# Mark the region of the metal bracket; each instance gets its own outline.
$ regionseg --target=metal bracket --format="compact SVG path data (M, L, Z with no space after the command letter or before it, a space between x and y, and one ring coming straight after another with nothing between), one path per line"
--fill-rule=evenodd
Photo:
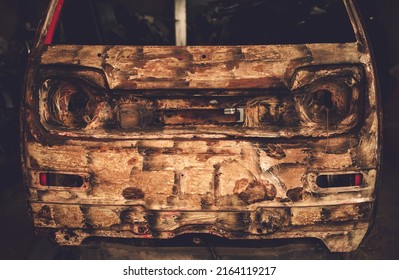
M233 115L237 113L239 113L239 121L238 119L237 123L243 123L244 121L244 108L225 108L224 110L224 114L227 115Z

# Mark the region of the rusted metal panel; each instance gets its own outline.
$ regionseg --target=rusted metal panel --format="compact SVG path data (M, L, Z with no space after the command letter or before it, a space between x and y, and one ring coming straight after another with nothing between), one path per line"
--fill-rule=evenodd
M315 157L314 151L306 152L309 148L305 144L300 147L281 146L281 150L285 156L279 160L267 155L267 149L244 141L221 141L217 142L195 141L190 146L184 141L175 141L176 148L149 147L147 140L146 148L127 143L125 147L105 149L86 146L82 153L82 157L88 160L85 172L96 175L90 177L102 188L89 187L90 191L98 195L106 192L115 199L125 199L120 195L127 186L134 186L138 187L151 195L206 194L215 190L219 199L228 201L228 195L239 194L250 186L256 186L259 182L266 181L275 186L276 190L275 198L281 200L287 197L288 190L304 186L307 191L314 191L315 183L309 184L303 176L310 170L321 172L341 172L346 165L344 161L330 167L334 164L320 165L321 161ZM58 146L54 149L59 156L58 161L54 160L51 169L79 171L79 165L62 155L70 151L70 147ZM43 151L41 147L34 144L28 146L31 153L32 161L37 163L49 153L55 156L51 150ZM367 191L372 187L375 177L368 170L366 175L370 180L369 184L365 184L359 191ZM352 164L350 149L340 155L344 160L347 156ZM69 190L80 194L84 188ZM362 166L365 170L372 169L372 165ZM37 172L32 172L32 178L36 178ZM334 155L327 155L327 159L332 159ZM46 189L46 193L51 193L52 189ZM165 142L153 142L159 145ZM162 201L161 205L166 205L166 201ZM38 167L28 165L33 169ZM45 170L45 164L41 168ZM169 146L170 142L165 143Z
M354 250L360 240L348 233L365 233L367 226L366 220L370 210L370 203L343 206L298 208L291 211L287 208L263 208L253 212L186 212L182 211L166 212L160 212L144 211L138 207L120 206L99 206L81 206L80 210L74 206L45 204L33 204L33 214L35 218L36 226L44 226L56 229L55 236L59 242L65 245L73 245L81 242L89 236L137 238L170 238L182 233L209 233L233 239L291 238L306 237L317 237L326 242L330 249L337 250L337 246L342 246L340 251ZM54 217L61 217L65 213L73 213L67 217L73 217L74 221L67 222L68 225L61 224L60 220L54 221ZM293 232L292 227L297 229Z
M320 44L269 46L214 46L166 47L146 46L142 47L130 46L70 46L66 45L48 46L40 59L40 65L51 65L58 64L91 67L103 71L110 89L193 89L266 88L288 87L295 72L300 67L323 64L354 64L370 60L369 54L356 51L358 47L356 43L346 43L342 44Z
M208 233L234 239L250 239L315 237L323 240L332 251L350 251L356 249L364 235L371 219L380 159L380 118L378 94L371 56L361 29L359 42L352 43L258 46L181 47L43 45L39 42L28 70L22 117L24 142L23 153L25 180L29 190L32 215L36 227L49 229L58 243L66 245L78 245L88 237L167 238L186 233ZM78 187L65 186L58 182L51 186L40 181L40 174L76 174L84 182ZM322 186L319 181L323 175L340 187ZM345 1L349 10L353 12L352 1ZM360 24L357 17L352 15L354 26ZM57 1L52 1L50 15ZM360 183L351 178L363 178ZM46 20L43 29L50 23Z

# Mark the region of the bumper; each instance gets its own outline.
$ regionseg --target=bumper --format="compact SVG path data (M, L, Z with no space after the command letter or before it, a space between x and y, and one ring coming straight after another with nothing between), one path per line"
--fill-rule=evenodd
M141 206L133 206L121 205L117 206L38 203L32 202L31 207L35 226L39 229L43 229L51 232L55 241L61 245L79 245L86 239L90 237L135 238L154 238L163 239L172 238L180 234L199 233L212 234L231 239L261 239L302 238L309 237L321 239L332 252L348 252L356 250L366 233L371 219L372 202L366 202L342 205L294 207L288 205L279 207L260 207L253 211L156 211L148 210Z
M371 221L377 172L372 159L359 160L359 154L370 156L362 152L361 145L348 145L348 136L334 139L307 141L277 145L257 141L219 140L176 141L172 140L134 141L122 141L99 145L95 142L74 142L48 146L32 142L27 144L27 158L26 181L30 194L30 205L36 229L49 231L56 242L62 245L80 245L86 238L95 237L165 239L184 234L195 233L212 234L231 239L259 239L304 238L309 237L321 239L331 251L344 252L355 250L365 235ZM320 189L315 182L317 175L359 173L364 177L361 186ZM49 186L43 185L40 180L42 172L80 175L83 181L82 187L66 187L59 183ZM337 145L346 148L337 151ZM329 142L331 151L325 150Z

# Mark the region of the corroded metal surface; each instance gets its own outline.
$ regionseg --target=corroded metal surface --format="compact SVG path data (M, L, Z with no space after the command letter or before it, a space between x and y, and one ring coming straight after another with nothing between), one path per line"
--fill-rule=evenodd
M65 245L80 244L86 237L167 238L186 233L208 233L234 239L287 238L310 237L321 238L332 251L351 251L357 248L367 230L371 218L380 158L378 102L372 61L362 31L358 28L359 43L270 46L192 47L72 46L46 46L39 43L29 67L22 118L24 140L23 151L25 178L29 190L32 215L35 227L49 229L56 241ZM361 174L363 180L361 185L338 188L322 188L317 185L317 175ZM80 175L83 181L82 187L47 186L39 181L42 172ZM73 102L84 103L83 110L73 108ZM354 14L352 20L355 27L360 23ZM353 12L352 1L346 1L349 10ZM308 92L320 94L320 98L311 97Z

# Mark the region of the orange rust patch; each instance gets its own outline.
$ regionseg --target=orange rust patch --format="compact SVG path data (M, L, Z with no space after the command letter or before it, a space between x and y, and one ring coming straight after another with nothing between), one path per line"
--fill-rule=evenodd
M272 200L276 197L277 193L276 187L272 184L263 182L258 180L254 180L246 186L246 188L237 195L243 201L250 204L266 200ZM245 179L237 181L235 190L239 191L246 185Z
M235 185L234 192L236 194L238 194L242 192L247 188L249 184L249 180L247 179L239 179L241 180L237 180Z
M291 223L294 225L309 225L314 224L317 222L321 222L322 218L321 209L316 207L307 207L305 208L294 208L290 211L292 212Z
M122 195L125 199L129 200L136 199L143 199L145 195L144 196L144 192L140 189L131 187L133 188L127 188L123 190Z
M306 199L309 195L310 194L303 189L305 188L299 187L297 188L291 189L287 191L287 196L291 201L296 202Z
M359 208L357 205L342 205L344 206L335 207L330 209L324 208L326 209L323 209L322 213L324 220L329 221L339 221L356 220L361 218L362 217L362 213L360 213Z
M130 165L134 165L137 161L137 159L136 158L132 158L128 160L128 164Z
M37 217L43 224L48 225L52 223L53 219L51 209L48 205L44 205L39 211L37 214Z

